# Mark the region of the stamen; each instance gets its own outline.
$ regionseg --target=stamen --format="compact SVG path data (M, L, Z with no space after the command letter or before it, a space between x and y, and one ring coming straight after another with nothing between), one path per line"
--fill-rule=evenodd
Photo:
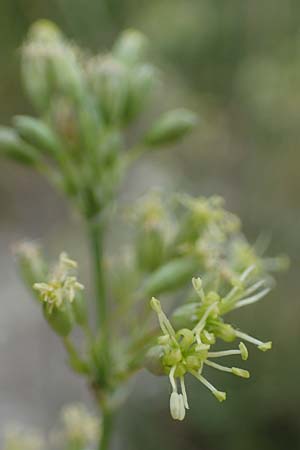
M214 302L213 304L208 307L201 319L198 323L194 328L193 331L195 334L199 334L201 332L205 325L207 319L212 310L215 308L218 302Z
M268 281L265 279L261 279L261 280L255 283L251 286L249 287L245 290L244 295L246 296L253 293L254 292L260 287L264 285Z
M204 362L205 364L214 368L221 371L225 372L232 373L232 368L226 367L221 365L208 360L205 360Z
M236 309L253 303L257 302L269 293L271 289L269 288L265 288L265 289L258 293L252 296L241 300L236 303L234 308Z
M187 409L189 409L189 407L188 403L186 390L185 386L184 377L181 377L180 379L181 389L183 397L184 403L184 407Z
M178 420L182 421L185 417L186 411L184 401L183 395L181 394L179 394L179 413Z
M174 375L176 368L176 366L173 366L170 371L169 375L169 379L172 387L173 392L177 393L177 384L175 380Z
M229 368L210 361L209 360L205 360L204 363L218 370L225 372L231 373L235 375L239 376L243 378L248 378L250 377L250 373L246 370L234 367Z
M228 304L229 302L233 302L238 299L238 298L241 293L241 286L234 286L228 294L224 297L223 302L224 303ZM244 271L238 280L242 283L244 283L248 277L255 268L255 267L256 266L252 265Z
M219 391L199 373L198 373L195 371L191 371L190 373L194 376L211 391L214 396L221 402L225 400L226 400L226 393L221 391Z
M236 355L240 355L241 353L241 351L237 349L232 349L234 350L229 350L214 352L208 352L208 355L207 353L208 358L217 358L227 356Z
M259 350L264 351L266 351L272 348L272 343L271 341L265 342L265 343L251 336L237 330L235 330L235 332L236 336L253 344L257 346Z
M160 326L164 334L167 334L174 338L176 342L177 342L175 338L175 331L167 317L163 311L160 303L156 298L152 297L150 304L153 310L157 313Z
M197 278L193 277L192 279L192 283L194 288L196 292L199 296L202 302L204 302L205 298L205 294L202 285L202 281L200 277Z
M244 282L255 268L255 267L254 263L253 265L249 266L242 274L240 277L240 281L243 282Z

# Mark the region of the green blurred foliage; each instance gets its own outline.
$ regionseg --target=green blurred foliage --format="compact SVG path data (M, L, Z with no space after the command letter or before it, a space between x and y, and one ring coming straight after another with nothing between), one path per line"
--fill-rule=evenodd
M57 22L66 34L86 47L106 50L121 29L129 26L138 28L148 36L156 59L166 66L169 74L167 86L161 93L156 109L164 109L161 104L174 105L178 96L185 98L185 104L199 111L202 118L198 133L189 140L186 148L178 147L175 152L155 157L180 177L180 187L197 194L222 194L227 200L229 207L242 217L247 235L254 241L261 230L269 232L272 237L269 253L285 252L290 255L292 261L290 273L282 278L274 294L256 308L238 313L244 330L251 323L256 323L256 334L262 338L271 336L275 349L266 356L257 354L248 365L256 375L245 384L230 378L224 388L229 393L227 402L219 406L205 390L195 389L191 400L193 412L182 426L172 422L167 411L167 394L155 387L152 398L145 396L145 383L151 384L151 376L145 376L120 418L124 448L151 450L155 448L218 450L281 450L287 447L295 449L300 447L299 415L300 395L298 384L300 361L296 345L300 338L299 318L300 310L298 299L300 251L299 227L300 219L299 197L300 185L299 119L300 115L300 33L299 29L300 3L296 0L254 0L247 2L236 0L151 0L0 0L0 118L2 123L8 123L11 114L28 112L29 107L19 84L18 49L30 24L37 18L45 17ZM215 377L216 384L222 381Z

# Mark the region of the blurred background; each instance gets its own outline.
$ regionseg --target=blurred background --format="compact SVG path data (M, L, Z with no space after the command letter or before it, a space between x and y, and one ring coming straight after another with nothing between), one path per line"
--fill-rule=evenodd
M261 305L238 313L241 327L264 339L273 338L274 350L266 355L252 350L248 366L254 376L248 381L215 376L214 382L228 391L228 401L219 405L208 392L192 380L189 384L191 411L184 423L173 422L168 415L168 383L143 372L133 383L129 401L120 413L115 449L208 450L276 450L300 448L300 360L299 356L300 332L299 274L300 260L300 26L300 2L296 0L254 0L247 2L236 0L151 0L0 0L0 123L9 124L12 115L32 112L21 88L18 50L31 23L38 18L48 18L55 21L71 39L94 51L108 49L120 31L132 26L144 32L150 40L153 57L162 72L163 87L154 107L160 111L175 106L185 106L198 112L202 121L193 136L173 150L143 158L123 187L123 194L129 198L145 192L150 186L161 186L168 189L181 189L197 195L219 194L225 197L228 208L242 217L246 234L253 243L262 232L270 237L269 254L286 253L291 257L291 270L279 278L277 289ZM15 165L0 161L0 273L1 295L0 334L0 425L10 422L18 422L47 431L55 422L61 406L70 401L83 401L93 407L84 383L67 369L58 339L48 329L18 278L11 251L13 244L24 237L40 239L54 256L63 248L84 264L86 259L86 248L80 223L61 198L37 175Z

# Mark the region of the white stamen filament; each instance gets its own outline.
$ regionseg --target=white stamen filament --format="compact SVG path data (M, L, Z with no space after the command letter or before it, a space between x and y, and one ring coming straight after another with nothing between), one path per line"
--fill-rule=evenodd
M239 301L235 304L235 309L251 304L257 302L269 293L271 289L269 288L265 288L265 289L258 293L254 295L247 298L245 298Z
M241 332L237 330L235 330L235 332L236 336L240 338L253 344L258 346L263 344L263 342L245 333Z
M233 349L235 350L229 350L214 352L208 352L207 356L209 357L207 358L217 358L227 356L236 355L240 355L241 353L241 351L237 349Z
M173 366L170 371L169 375L169 379L172 387L173 392L176 392L177 394L177 385L175 380L174 375L176 368L176 366Z
M189 407L188 403L186 390L185 386L184 377L181 377L180 379L181 389L183 397L184 403L184 407L187 409L189 409Z
M205 312L203 316L196 326L194 327L193 332L197 334L197 335L200 334L200 333L204 327L207 319L212 310L215 308L218 302L214 302Z
M224 303L227 303L234 300L236 295L238 295L240 291L240 286L236 286L231 289L231 290L223 300ZM242 274L239 279L242 284L248 277L255 268L255 267L256 266L252 265L246 269Z
M194 376L203 384L214 394L217 392L218 392L218 390L199 373L198 373L195 371L191 371L191 374Z
M261 280L255 283L251 286L246 289L244 293L244 296L247 296L251 294L256 291L259 287L263 286L267 281L266 279L261 279Z
M232 373L232 368L226 367L210 361L206 360L205 359L204 363L209 366L221 371L226 372Z

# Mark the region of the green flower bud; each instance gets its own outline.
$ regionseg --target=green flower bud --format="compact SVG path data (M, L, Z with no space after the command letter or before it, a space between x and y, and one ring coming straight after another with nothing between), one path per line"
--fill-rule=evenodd
M162 363L162 359L164 355L164 347L161 345L157 345L152 347L147 351L144 362L144 366L147 370L153 374L158 376L166 374Z
M83 90L83 80L80 66L77 60L77 53L73 47L66 42L54 26L49 26L49 22L39 21L29 32L27 41L22 49L22 72L24 84L30 98L34 104L39 109L46 110L49 106L54 93L63 94L69 96L76 101L82 98Z
M162 116L152 127L145 136L144 141L146 145L152 147L156 147L170 144L177 141L182 138L195 127L197 122L197 118L195 114L185 109L178 109L171 111L164 114Z
M192 330L185 328L180 330L176 333L176 337L179 342L180 346L180 348L184 351L188 350L190 348L194 341L194 334Z
M133 120L144 107L148 99L149 95L154 87L157 79L157 75L155 70L152 66L144 64L144 65L136 67L130 72L129 77L128 96L125 109L124 116L124 120L126 124Z
M38 299L39 297L38 293L32 288L35 282L40 282L46 278L47 272L47 265L44 259L41 254L39 246L33 242L25 242L25 241L16 245L14 249L22 277L25 282L27 286L34 294Z
M174 376L177 377L183 377L186 373L187 370L185 365L181 363L178 363L176 367L176 369L174 373Z
M201 361L198 357L194 355L191 355L186 357L186 364L187 370L199 370L201 366Z
M87 70L87 74L89 83L96 100L99 110L101 116L108 125L114 123L123 124L128 97L128 70L121 62L111 57L99 57L90 61Z
M124 63L130 65L138 63L144 55L147 44L147 39L143 34L138 31L131 29L127 29L129 30L124 31L116 43L113 49L113 54L120 60Z
M15 131L11 128L2 126L0 126L0 156L2 152L2 154L10 159L14 160L20 163L28 165L36 165L39 160L39 156L38 152L34 148L22 141Z
M179 348L175 349L173 349L171 350L163 356L163 364L167 366L173 366L180 362L182 359L182 354Z
M180 287L181 287L187 283L197 269L198 265L196 261L191 259L185 258L175 259L167 263L157 270L150 275L146 280L142 289L143 295L148 296L156 295L167 291L171 291Z
M35 118L27 116L16 116L14 119L14 124L16 128L20 137L29 144L38 149L47 153L54 155L62 151L60 143L57 137L51 129L47 126L45 122Z
M137 260L138 267L139 267L143 270L151 272L156 269L162 264L164 257L164 239L161 231L155 227L151 227L153 228L141 231L138 235L136 244Z
M29 29L28 35L31 40L37 40L44 43L51 42L62 39L62 34L56 24L48 20L44 19L40 19L35 22Z
M62 308L53 307L50 313L46 303L43 304L43 305L43 310L44 316L50 326L59 336L63 337L67 337L71 333L73 326L73 316L70 307L67 305Z

